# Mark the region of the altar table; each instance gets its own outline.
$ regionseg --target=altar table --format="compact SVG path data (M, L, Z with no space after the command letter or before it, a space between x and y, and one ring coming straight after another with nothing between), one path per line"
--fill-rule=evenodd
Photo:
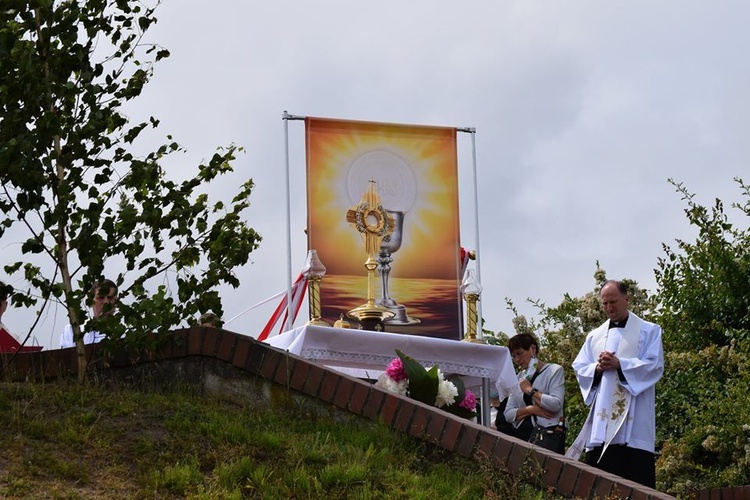
M306 359L359 378L377 379L393 358L397 357L396 348L428 368L437 365L445 375L459 374L467 387L475 391L483 386L483 379L491 380L501 398L518 388L518 383L507 347L430 337L352 329L344 329L305 325L266 340L269 345L282 349Z

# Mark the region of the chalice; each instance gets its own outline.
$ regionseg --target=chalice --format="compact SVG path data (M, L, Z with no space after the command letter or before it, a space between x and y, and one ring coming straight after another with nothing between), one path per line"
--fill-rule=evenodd
M378 264L378 271L381 277L382 289L382 297L376 300L376 304L386 308L394 313L392 317L384 320L384 324L395 325L413 325L421 323L419 319L408 316L405 305L400 304L390 297L389 290L389 277L393 260L392 254L398 251L402 242L403 228L405 212L401 211L386 210L387 213L393 217L394 223L393 231L382 239L377 260Z

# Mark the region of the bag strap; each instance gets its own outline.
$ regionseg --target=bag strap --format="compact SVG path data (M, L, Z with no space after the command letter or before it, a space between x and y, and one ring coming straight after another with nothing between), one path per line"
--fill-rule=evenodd
M534 380L536 379L539 374L546 370L549 365L546 362L543 367L539 370L535 372L529 381L533 385ZM533 425L536 426L537 424L537 419L536 415L531 415ZM526 399L527 397L525 394L524 396L524 400L526 403ZM528 402L527 403L527 404L531 404L534 402L532 401Z
M536 379L538 375L546 369L548 365L545 362L544 368L543 366L541 370L535 372L530 380L530 383L533 385L534 380Z

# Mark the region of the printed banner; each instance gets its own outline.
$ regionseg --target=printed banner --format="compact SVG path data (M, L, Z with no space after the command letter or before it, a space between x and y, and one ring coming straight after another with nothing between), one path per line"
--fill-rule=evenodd
M368 298L368 272L365 266L367 258L362 234L346 220L347 211L359 204L371 180L375 181L382 206L393 218L395 228L392 234L384 239L375 258L378 263L375 292L376 303L392 312L393 316L384 322L386 331L455 339L462 339L460 283L460 256L456 129L314 118L306 118L307 201L308 205L308 248L316 250L327 271L321 285L322 318L332 323L343 315L350 322L349 311L365 304Z

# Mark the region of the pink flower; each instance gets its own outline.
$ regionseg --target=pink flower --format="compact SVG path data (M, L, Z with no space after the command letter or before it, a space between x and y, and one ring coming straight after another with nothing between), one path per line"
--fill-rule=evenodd
M397 382L407 379L407 374L402 361L400 358L394 358L386 368L386 374L392 379Z
M470 411L475 411L476 407L476 397L471 391L467 389L465 393L464 399L459 403L459 406L464 408Z

